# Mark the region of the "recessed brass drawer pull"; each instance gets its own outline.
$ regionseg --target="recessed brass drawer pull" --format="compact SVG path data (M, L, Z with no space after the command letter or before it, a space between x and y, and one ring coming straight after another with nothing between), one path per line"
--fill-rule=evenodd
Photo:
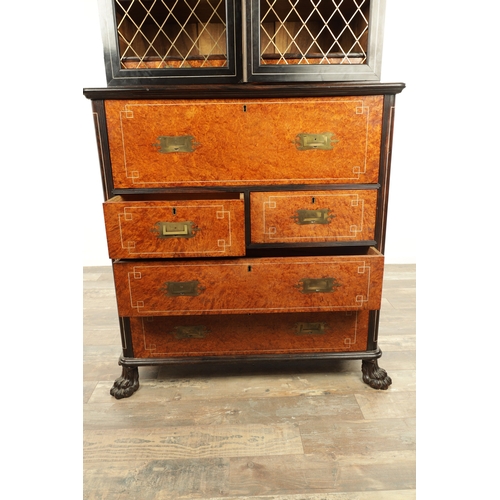
M206 337L208 332L207 328L203 325L191 325L189 326L178 326L174 327L172 334L174 335L176 339L202 339Z
M299 284L296 285L296 288L300 289L301 293L309 294L316 293L330 293L335 291L341 285L336 278L321 278L317 279L307 278L299 280Z
M291 217L296 223L300 225L317 224L329 224L335 215L331 214L329 209L310 210L308 209L298 209L296 215Z
M153 231L157 234L158 238L190 238L194 237L199 229L192 221L170 222L162 222L160 221L155 224Z
M198 296L205 288L200 285L199 281L193 280L194 281L178 282L166 282L161 290L165 295L169 297L192 296Z
M321 335L325 333L327 324L323 322L310 323L300 322L295 324L294 330L296 335Z
M157 139L159 142L152 145L158 149L160 153L189 153L194 151L199 144L194 141L194 137L190 135L183 136L159 136Z
M301 133L297 134L295 141L296 148L301 151L306 150L332 150L334 144L338 142L338 140L334 138L334 134L330 132L324 132L319 134L309 133Z

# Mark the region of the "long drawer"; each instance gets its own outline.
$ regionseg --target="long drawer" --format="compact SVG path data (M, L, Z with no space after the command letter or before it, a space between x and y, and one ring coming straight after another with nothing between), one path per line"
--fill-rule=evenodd
M202 199L201 195L193 196L179 194L168 196L115 196L103 204L109 256L113 259L192 257L220 257L241 256L245 254L245 223L243 194L235 193L223 193L217 196L213 194Z
M251 204L251 243L290 243L373 240L376 220L377 190L336 190L334 191L293 191L271 192L252 192L250 196Z
M138 262L118 261L113 264L119 314L126 317L148 316L256 313L343 311L367 309L373 310L380 308L383 272L383 256L374 248L370 248L366 254L352 256L257 258L226 259L210 261L193 260L171 261L144 261Z
M249 315L226 315L159 317L138 317L130 318L129 326L133 347L133 357L140 358L257 355L260 354L284 354L363 351L367 348L369 315L369 311L349 311L325 313L255 314L249 319Z
M365 183L377 183L379 170L383 108L383 96L357 96L292 99L208 100L187 101L183 100L106 100L109 147L113 169L114 188L147 188L193 186Z

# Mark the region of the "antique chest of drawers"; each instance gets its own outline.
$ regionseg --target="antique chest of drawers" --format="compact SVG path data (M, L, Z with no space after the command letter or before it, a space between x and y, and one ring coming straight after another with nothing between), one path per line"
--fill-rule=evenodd
M110 392L117 398L128 397L138 388L138 367L170 363L264 359L361 359L363 380L373 388L386 389L392 380L376 361L382 355L377 340L384 266L384 250L395 95L404 89L404 84L356 83L278 85L260 84L84 89L84 94L92 100L105 199L104 212L109 253L112 258L123 352L119 362L123 370Z

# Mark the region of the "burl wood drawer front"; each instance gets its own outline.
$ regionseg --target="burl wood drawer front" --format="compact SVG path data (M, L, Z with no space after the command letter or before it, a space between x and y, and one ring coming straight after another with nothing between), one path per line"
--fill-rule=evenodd
M265 258L210 261L150 261L136 262L118 261L113 264L118 305L120 317L199 314L286 312L313 312L343 310L376 309L380 307L383 272L383 256L374 249L370 249L369 255L355 256Z
M373 240L375 224L377 200L377 190L341 190L339 191L322 191L318 192L308 191L284 192L252 192L250 197L251 203L251 243L283 243L351 241Z
M106 101L106 114L114 184L116 188L237 185L288 184L376 183L378 179L382 124L383 96L358 96L350 97L287 99L189 101L185 100L133 101L114 100Z
M236 194L233 199L175 199L147 200L140 197L115 196L103 204L109 255L113 259L189 257L210 257L241 256L245 254L244 213L244 201L242 195Z
M351 311L345 312L302 314L255 314L249 319L248 315L160 317L130 318L130 325L134 357L143 358L254 355L263 354L287 354L364 351L367 347L369 311Z

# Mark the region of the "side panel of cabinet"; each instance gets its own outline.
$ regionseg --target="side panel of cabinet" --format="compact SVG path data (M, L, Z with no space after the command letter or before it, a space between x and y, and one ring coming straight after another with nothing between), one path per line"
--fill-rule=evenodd
M159 188L164 187L248 185L377 183L378 179L382 126L383 96L359 96L351 97L289 99L183 101L106 101L106 110L110 150L115 188Z

